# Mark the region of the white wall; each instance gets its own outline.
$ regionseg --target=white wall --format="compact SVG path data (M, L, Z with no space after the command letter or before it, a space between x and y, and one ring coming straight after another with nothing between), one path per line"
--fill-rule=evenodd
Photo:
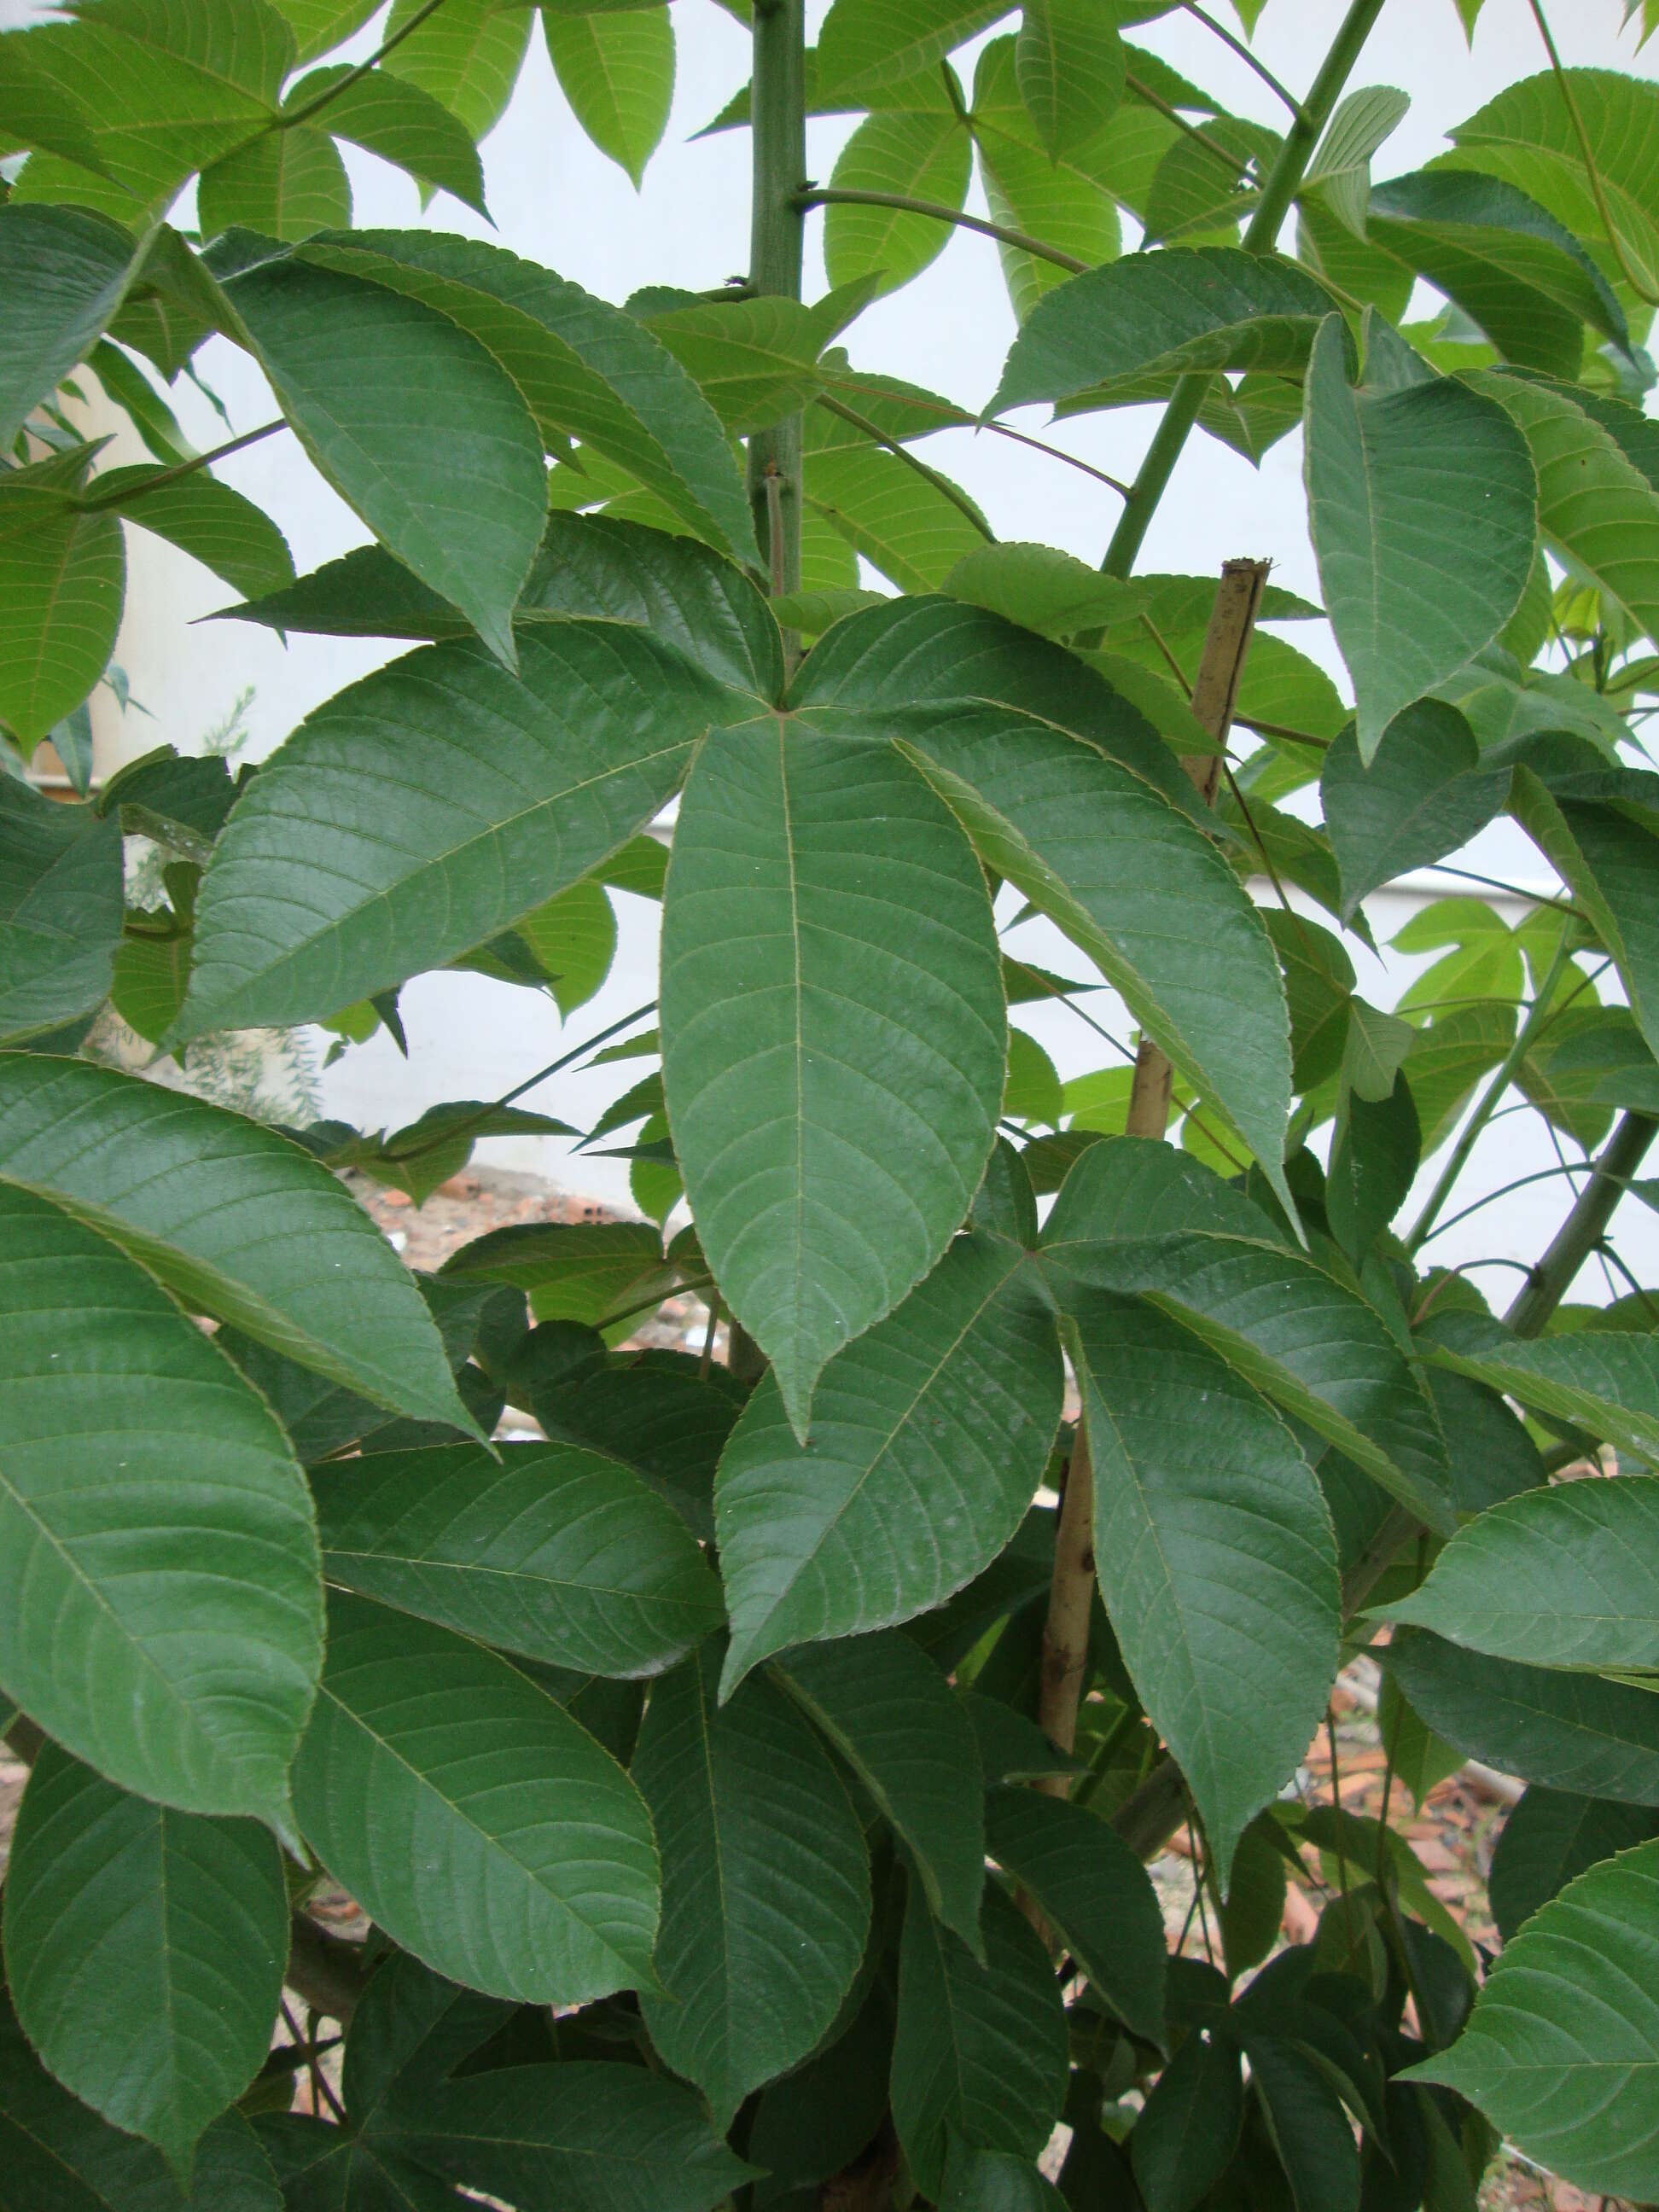
M537 37L512 110L483 149L494 231L451 200L440 201L434 220L512 247L616 301L645 282L714 286L746 265L747 133L687 143L747 76L746 35L712 0L677 0L680 71L670 131L639 193L581 137ZM98 708L99 765L105 771L164 737L189 749L251 685L252 757L274 748L310 708L385 656L384 647L301 637L288 647L251 626L191 623L226 601L223 589L185 557L137 536L118 656L150 719ZM532 995L462 976L421 977L403 995L412 1056L406 1066L383 1036L348 1055L326 1078L328 1109L366 1124L402 1121L442 1097L493 1096L654 991L654 908L623 898L621 952L606 991L561 1035L556 1011ZM1506 83L1545 64L1528 0L1487 0L1470 53L1452 0L1389 0L1352 82L1395 83L1410 93L1413 106L1378 164L1385 175L1413 167L1443 147L1443 133ZM1209 440L1194 437L1153 524L1141 565L1211 573L1227 555L1269 555L1283 583L1318 595L1303 505L1299 439L1285 439L1257 471ZM993 390L1014 326L992 244L960 232L921 280L868 311L849 341L860 366L892 369L975 406ZM1079 474L988 436L951 431L926 449L979 499L1000 537L1039 538L1097 561L1115 517L1110 496ZM301 571L362 539L362 529L298 457L290 440L277 437L224 464L221 473L281 520ZM1192 17L1177 14L1135 33L1244 113L1279 120L1261 82ZM1304 88L1344 8L1337 0L1270 0L1257 30L1256 52L1285 82ZM1553 27L1567 61L1659 70L1659 41L1633 64L1634 33L1620 33L1623 0L1554 0ZM1559 1183L1545 1183L1444 1242L1447 1257L1536 1253L1565 1203ZM1079 454L1118 477L1132 477L1154 418L1139 410L1076 422L1053 434ZM394 170L348 149L359 222L409 226L422 222L415 186ZM276 411L247 357L216 340L200 363L240 432ZM625 1201L625 1163L561 1164L558 1147L526 1140L484 1148L483 1158L562 1175L579 1188ZM1031 1018L1066 1074L1097 1064L1104 1052L1081 1025L1052 1008ZM1501 826L1484 834L1474 866L1541 885L1542 863L1516 830ZM623 1086L627 1067L558 1085L547 1107L579 1121ZM1553 1159L1528 1121L1526 1135L1492 1140L1488 1187ZM832 118L810 125L809 165L824 178L849 125ZM1659 1222L1636 1206L1623 1238L1632 1259L1659 1256ZM1390 1004L1410 969L1395 958L1382 975L1358 953L1368 994ZM203 447L227 434L193 394L180 411ZM1340 671L1328 640L1312 643L1304 625L1296 641ZM822 283L813 229L808 283Z

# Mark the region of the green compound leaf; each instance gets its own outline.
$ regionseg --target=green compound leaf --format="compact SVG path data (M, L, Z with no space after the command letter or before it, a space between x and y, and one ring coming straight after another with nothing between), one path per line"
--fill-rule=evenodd
M63 1746L123 1787L191 1812L252 1814L289 1827L287 1771L313 1696L322 1649L319 1561L309 1499L282 1430L231 1364L119 1246L39 1194L0 1182L0 1425L9 1440L0 1473L0 1686Z
M320 1860L396 1942L468 1986L532 2003L576 2004L625 1987L649 1986L658 1905L658 1869L649 1814L626 1773L558 1704L507 1661L467 1638L350 1594L330 1592L328 1656L317 1705L293 1771L299 1826Z
M271 2043L287 1958L289 1909L280 1851L269 1831L252 1820L219 1820L169 1809L122 1791L48 1742L36 1759L20 1812L3 1893L6 1978L24 2028L56 2077L115 2126L154 2142L176 2172L186 2172L202 2132L252 2081Z
M496 1455L478 1445L439 1445L376 1455L313 1475L325 1575L357 1592L534 1660L610 1677L653 1674L671 1664L724 1619L720 1590L684 1522L630 1469L587 1451L553 1443L502 1443Z
M1504 1501L1463 1528L1437 1559L1424 1585L1389 1608L1395 1620L1417 1624L1474 1650L1540 1667L1643 1672L1659 1669L1659 1477L1632 1476L1537 1490Z
M1066 2017L1059 1988L1043 1947L1000 1887L988 1887L982 1917L986 1960L982 1965L929 1913L920 1884L911 1884L900 1952L897 2021L891 2074L892 2118L912 2172L922 2190L938 2196L952 2133L971 2145L1034 2160L1047 2142L1064 2097L1068 2069Z
M1006 1028L996 941L983 876L959 829L924 782L886 746L842 740L777 718L717 732L701 751L682 802L665 889L661 976L665 1085L675 1146L704 1250L730 1309L770 1356L793 1426L804 1439L815 1384L827 1359L895 1307L933 1265L966 1213L991 1148L1003 1087Z
M1147 1712L1178 1759L1202 1814L1224 1891L1239 1835L1291 1774L1318 1725L1337 1672L1341 1606L1334 1536L1319 1486L1285 1421L1216 1352L1170 1318L1141 1302L1094 1294L1074 1304L1069 1315L1095 1479L1094 1556L1105 1607Z
M779 1680L854 1768L911 1852L935 1916L977 1953L980 1905L985 1879L986 1835L980 1755L973 1726L945 1676L912 1639L892 1632L807 1645L787 1654L775 1670Z
M719 1647L708 1644L653 1688L633 1768L652 1810L663 1859L663 1921L655 1960L664 1994L644 1994L641 2006L655 2045L667 2066L696 2083L725 2129L744 2096L806 2057L830 2026L861 1960L871 1915L870 1876L863 1833L841 1779L807 1721L779 1688L763 1678L748 1682L723 1709L715 1706Z
M830 1364L817 1387L809 1444L795 1440L775 1381L763 1381L726 1446L714 1490L721 1571L733 1629L723 1686L727 1693L761 1658L806 1640L832 1638L895 1625L939 1605L989 1564L1013 1535L1042 1477L1060 1419L1064 1380L1053 1317L1018 1248L976 1234L955 1240L937 1267L896 1310Z
M0 1175L47 1196L118 1243L192 1308L234 1325L287 1357L393 1411L467 1430L473 1425L455 1392L440 1337L413 1279L374 1225L332 1175L289 1139L229 1110L93 1063L28 1054L0 1054Z
M1338 315L1323 323L1309 362L1304 414L1309 514L1326 605L1356 688L1359 757L1369 764L1394 716L1461 666L1493 638L1519 603L1532 568L1538 527L1538 484L1524 440L1498 403L1431 370L1375 315L1368 316L1366 380L1351 386L1347 367L1348 332Z
M1468 2027L1455 2045L1414 2068L1407 2078L1442 2083L1471 2098L1522 2151L1583 2188L1641 2198L1659 2189L1659 1843L1650 1842L1590 1869L1546 1905L1500 1954L1487 1977Z
M676 788L699 736L732 710L731 696L656 639L623 625L564 623L523 636L517 678L469 644L434 645L360 681L319 708L252 782L229 819L201 888L196 964L178 1034L316 1019L483 945L586 873L647 823Z

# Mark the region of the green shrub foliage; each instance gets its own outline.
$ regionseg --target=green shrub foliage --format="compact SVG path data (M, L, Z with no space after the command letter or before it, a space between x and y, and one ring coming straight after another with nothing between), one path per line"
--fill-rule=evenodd
M1420 171L1385 174L1405 95L1362 81L1380 0L1352 0L1294 90L1195 8L1258 70L1271 126L1232 113L1139 41L1174 0L834 0L807 52L800 0L753 0L753 76L710 125L753 143L756 213L748 280L613 301L445 227L354 229L343 143L486 213L478 143L506 109L538 13L507 0L75 0L0 46L0 1715L29 1771L3 1892L0 2202L15 2212L1404 2212L1468 2206L1501 2137L1591 2192L1659 2199L1659 1308L1609 1242L1659 1119L1659 787L1640 738L1659 696L1659 450L1647 333L1659 295L1659 88L1632 72L1563 70L1550 43ZM392 1032L410 978L458 968L580 1008L611 968L619 890L661 902L658 1000L562 1055L616 1062L619 1097L587 1136L629 1154L642 1219L501 1227L416 1276L374 1227L345 1170L424 1200L489 1136L571 1133L554 1070L386 1133L253 1119L201 1073L248 1031ZM391 644L253 768L164 744L96 783L88 702L112 664L133 531L205 563L243 623ZM1216 545L1208 575L1146 573L1139 549L1182 447L1261 458L1299 429L1319 607ZM677 41L714 35L708 1L544 0L565 121L638 181L668 121ZM987 409L851 365L848 328L965 227L1005 279L1018 331ZM1033 513L1078 415L1161 410L1135 483L1091 476L1104 563L997 537L927 443L952 426L1024 439ZM1524 1780L1491 1877L1501 1949L1477 1953L1427 1886L1400 1808L1468 1756ZM1433 1239L1503 1182L1504 1117L1530 1115L1559 1153L1554 1243L1446 1270ZM1340 1670L1376 1644L1389 1780L1380 1821L1294 1787ZM368 542L310 574L216 464L269 436L349 505ZM201 453L169 399L210 341L252 356L277 413ZM1393 941L1419 966L1395 1006L1361 994L1379 890L1452 864ZM1455 856L1506 817L1559 889L1501 899ZM1034 1004L1061 1007L1111 1050L1065 1085L1027 1026ZM664 1300L696 1293L710 1314L703 1354L629 1346ZM1188 1835L1195 1909L1173 1942L1146 1863ZM805 175L805 114L851 118L830 175ZM1005 941L1034 915L1070 942L1064 975ZM151 456L120 465L83 427L93 400ZM1288 1881L1323 1906L1310 1941L1279 1940ZM803 299L802 236L821 221L829 294ZM1352 702L1301 645L1328 623Z

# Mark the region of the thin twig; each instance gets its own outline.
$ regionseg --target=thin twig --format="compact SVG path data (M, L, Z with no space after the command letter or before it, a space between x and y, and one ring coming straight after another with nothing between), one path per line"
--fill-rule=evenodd
M123 507L161 488L181 480L289 427L285 420L281 417L173 465L164 468L141 483L116 492L76 500L72 503L82 512L94 512L112 507Z
M374 69L445 4L445 0L425 0L401 26L389 35L374 53L299 108L285 111L277 117L276 128L290 129L311 118Z
M902 442L884 432L869 418L827 393L816 394L816 404L860 430L862 434L890 452L956 507L990 543L995 543L994 535L968 495L945 477L908 451Z
M1301 120L1304 112L1300 102L1243 42L1193 0L1180 0L1180 4L1233 52L1285 106L1294 118Z
M1224 165L1237 181L1248 179L1251 164L1229 152L1200 127L1188 121L1176 108L1131 71L1125 76L1126 87L1135 97L1163 116Z
M840 187L808 185L794 195L793 204L804 208L837 204L881 207L915 214L971 230L1079 275L1085 272L1094 264L1058 249L1026 233L972 215L944 204L905 195Z

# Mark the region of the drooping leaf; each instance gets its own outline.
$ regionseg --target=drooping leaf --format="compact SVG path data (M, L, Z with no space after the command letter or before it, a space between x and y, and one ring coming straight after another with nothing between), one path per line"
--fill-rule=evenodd
M1042 1946L1000 1887L987 1887L982 1921L986 1957L983 1965L932 1917L919 1883L910 1885L899 1961L897 2021L891 2077L892 2118L912 2172L921 2189L937 2195L953 2133L970 2145L1035 2160L1059 2115L1067 2075L1066 2020L1058 1987Z
M1063 1379L1053 1320L1015 1248L977 1236L960 1239L896 1311L833 1361L817 1387L809 1444L796 1443L775 1382L763 1381L724 1453L715 1489L717 1535L732 1626L726 1687L763 1657L792 1645L890 1626L935 1607L990 1563L1013 1534L1041 1479L1060 1417Z
M654 1961L664 1994L645 1994L641 2005L656 2047L668 2066L696 2083L724 2128L748 2093L806 2057L830 2026L860 1964L871 1913L869 1869L862 1833L842 1782L807 1722L775 1684L750 1680L726 1706L716 1708L719 1650L707 1644L653 1688L633 1770L652 1809L663 1863L663 1920Z
M1094 1467L1096 1567L1108 1613L1146 1711L1179 1761L1204 1819L1224 1893L1239 1834L1294 1771L1322 1715L1337 1669L1340 1606L1334 1538L1317 1484L1286 1424L1219 1355L1151 1305L1096 1293L1070 1307L1072 1340Z
M1061 2212L1066 2200L1031 2161L1006 2153L969 2148L957 2140L951 2143L940 2201L941 2212Z
M671 650L621 624L557 623L523 636L517 679L467 644L434 645L361 681L316 711L252 783L233 813L203 885L198 919L198 955L180 1033L316 1018L481 945L579 878L649 820L675 788L697 738L732 710L727 695ZM388 809L396 806L398 841L388 840Z
M615 11L567 13L557 6L543 9L542 23L549 52L562 88L580 124L596 146L624 169L636 187L666 125L675 81L675 37L666 4Z
M1376 316L1368 317L1365 380L1356 388L1347 380L1346 325L1334 315L1323 324L1309 363L1304 422L1309 513L1326 605L1356 689L1359 757L1369 764L1394 717L1486 646L1514 611L1531 573L1537 529L1537 483L1524 441L1497 402L1430 371Z
M123 538L118 521L109 510L78 508L65 496L64 459L59 458L0 476L0 722L9 728L25 755L85 700L106 667L115 643L124 603L125 571ZM67 457L78 477L92 450L88 447Z
M476 337L419 301L290 254L254 261L226 287L285 416L319 468L379 538L424 581L460 608L499 659L514 665L510 614L540 538L546 506L541 439L520 389Z
M1359 2212L1361 2180L1359 2152L1348 2113L1322 2066L1289 2037L1257 2033L1249 2039L1252 2080L1298 2212Z
M971 1724L942 1673L911 1639L891 1632L802 1646L787 1656L775 1670L784 1686L848 1759L910 1850L935 1917L977 1952L980 1905L985 1878L986 1838L979 1753Z
M447 191L477 212L486 215L482 171L475 144L465 125L445 105L412 79L377 68L364 74L354 74L343 64L313 71L291 87L286 105L298 108L327 96L325 130L405 170L432 189ZM313 228L333 227L325 221Z
M176 2172L186 2172L202 2132L250 2084L270 2045L288 1954L288 1904L280 1854L271 1833L254 1821L214 1820L168 1809L117 1788L48 1742L37 1758L20 1809L4 1891L5 1972L21 2022L56 2077L115 2126L154 2142Z
M8 1993L0 1989L0 2145L7 2195L19 2208L64 2212L284 2212L283 2200L257 2138L240 2113L226 2113L209 2129L199 2147L187 2191L172 2173L158 2151L135 2135L114 2128L70 2094L40 2063L15 2018Z
M202 471L166 484L157 482L163 471L143 465L105 471L94 480L98 495L118 503L122 519L160 536L201 562L239 592L250 599L280 590L294 582L293 564L282 532L268 515L232 488Z
M836 0L821 27L817 51L818 95L870 105L896 86L906 86L1006 10L1006 0L905 0L896 9L890 0Z
M1528 2154L1584 2188L1640 2198L1659 2186L1659 2131L1654 2124L1659 2084L1659 1843L1649 1843L1590 1869L1548 1904L1500 1954L1486 1978L1468 2026L1455 2045L1413 2069L1410 2078L1442 2083L1469 2096Z
M9 1053L0 1057L0 1170L9 1182L40 1192L120 1243L192 1307L239 1327L285 1356L411 1418L471 1426L455 1394L437 1332L410 1275L369 1219L330 1173L289 1141L229 1110L84 1060Z
M1571 1423L1645 1460L1659 1460L1659 1340L1644 1333L1580 1333L1533 1341L1520 1339L1478 1316L1448 1313L1436 1326L1425 1354L1437 1363L1511 1395L1547 1418Z
M1110 1826L1078 1804L1001 1783L991 1790L987 1804L987 1839L991 1856L1031 1895L1076 1965L1112 2009L1134 2033L1160 2045L1164 2037L1165 1942L1160 1907L1143 1865Z
M296 241L317 230L349 225L353 210L349 179L338 149L325 131L301 124L284 130L270 130L238 147L203 171L198 183L198 220L204 237L211 239L233 229L245 229L276 240Z
M84 356L115 316L136 258L134 240L117 224L82 207L0 205L0 289L10 303L0 343L0 448L7 449L28 414Z
M991 42L976 72L974 141L981 182L995 222L1041 240L1091 266L1115 259L1122 244L1117 202L1094 173L1090 147L1053 161L1031 131L1030 139L1018 125L1030 121L1021 111L1015 128L994 127L979 117L980 85L988 64L1012 43L1006 39ZM1023 323L1042 297L1069 280L1065 266L1002 238L998 240L998 254L1016 318Z
M0 1037L9 1042L53 1031L94 1012L110 990L113 963L123 926L122 843L118 820L100 818L91 807L52 803L19 778L0 773Z
M427 92L456 114L475 142L482 142L502 116L511 96L534 27L532 9L500 7L492 0L447 0L443 7L410 27L424 0L395 0L386 22L386 34L404 33L378 66Z
M1509 1814L1493 1850L1487 1885L1493 1917L1505 1943L1512 1939L1534 1913L1589 1868L1659 1834L1659 1813L1613 1801L1573 1796L1534 1784Z
M1659 1805L1659 1698L1645 1689L1587 1675L1485 1656L1462 1649L1423 1629L1400 1630L1389 1645L1385 1662L1412 1705L1436 1732L1465 1753L1501 1770L1560 1790L1644 1805Z
M530 1391L531 1409L548 1437L586 1446L635 1470L680 1513L700 1540L714 1536L712 1499L715 1468L742 1404L714 1379L680 1368L642 1364L617 1365Z
M1076 1296L1071 1284L1151 1298L1218 1352L1240 1376L1336 1446L1431 1525L1450 1533L1451 1474L1432 1405L1380 1315L1334 1277L1279 1241L1251 1202L1168 1147L1122 1139L1092 1146L1077 1161L1044 1231L1043 1259L1062 1300Z
M640 1795L619 1765L542 1689L504 1659L464 1637L350 1594L330 1592L328 1656L316 1709L294 1765L293 1783L299 1826L323 1863L403 1947L471 1987L532 2002L578 2003L621 1988L649 1985L658 1907L658 1870L649 1817Z
M1316 192L1335 217L1362 239L1368 234L1371 158L1401 122L1410 105L1408 95L1396 88L1372 85L1349 94L1338 104L1304 176L1303 193Z
M1200 2030L1191 2033L1152 2088L1129 2140L1129 2152L1136 2182L1149 2212L1190 2212L1231 2163L1243 2119L1243 2097L1237 2050L1230 2042Z
M309 1502L283 1431L235 1369L119 1247L43 1195L0 1182L0 1420L8 1439L0 1483L0 1685L59 1743L116 1784L182 1810L286 1820L287 1771L315 1689L322 1631L318 1553Z
M659 1672L722 1620L719 1589L680 1517L623 1466L566 1445L518 1443L499 1446L499 1459L480 1446L462 1445L377 1454L371 1463L320 1471L313 1479L325 1574L349 1589L530 1658L598 1674L627 1676Z
M991 412L1042 400L1056 401L1166 371L1240 369L1301 370L1330 301L1313 278L1288 263L1228 247L1198 247L1133 255L1076 277L1043 297L1026 319L1009 354Z
M1084 0L1034 0L1024 10L1015 54L1017 80L1022 100L1048 153L1054 161L1093 137L1108 121L1123 95L1126 64L1123 46L1114 22Z
M544 268L480 242L429 232L357 232L313 240L305 249L306 261L368 279L435 310L488 349L522 392L549 443L574 436L654 495L678 522L737 560L754 559L753 525L730 442L718 416L668 352L639 320Z
M814 1385L826 1360L894 1307L933 1265L967 1211L990 1149L1004 1079L1006 1018L991 914L981 872L957 825L923 781L888 749L771 721L723 732L702 750L681 805L666 888L661 971L665 1085L678 1160L708 1258L730 1309L769 1354L793 1426L804 1437Z
M1501 810L1508 793L1510 774L1506 765L1485 766L1469 725L1455 709L1437 699L1424 698L1395 716L1385 731L1368 768L1362 763L1352 728L1346 730L1326 753L1320 784L1324 818L1341 875L1343 914L1351 919L1364 898L1382 884L1459 849Z
M1659 851L1653 802L1659 779L1615 775L1603 779L1612 804L1558 796L1524 763L1515 769L1510 810L1583 905L1619 968L1634 1015L1650 1048L1659 1041L1659 898L1656 898L1654 860ZM1626 793L1637 804L1621 804Z

